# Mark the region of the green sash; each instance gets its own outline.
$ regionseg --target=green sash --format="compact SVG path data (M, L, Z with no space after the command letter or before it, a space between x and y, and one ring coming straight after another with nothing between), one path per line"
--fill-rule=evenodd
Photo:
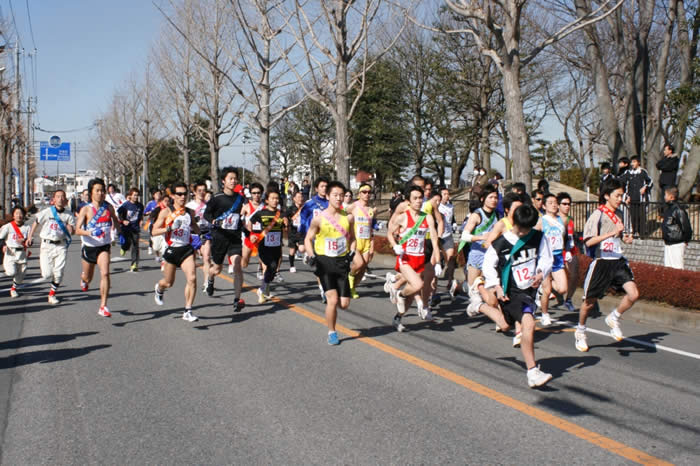
M510 253L510 257L503 269L501 277L501 280L504 296L507 292L509 281L509 277L511 270L514 256L521 250L534 233L535 229L533 228L528 234L523 237L519 238Z

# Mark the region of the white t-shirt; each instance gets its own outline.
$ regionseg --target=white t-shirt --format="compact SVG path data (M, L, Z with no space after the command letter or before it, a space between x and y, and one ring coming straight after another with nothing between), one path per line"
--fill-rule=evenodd
M54 218L51 208L46 208L39 212L36 218L36 222L41 225L40 238L52 241L58 241L66 238L65 234ZM63 212L57 212L60 219L66 226L70 225L75 227L75 217L65 209Z
M108 194L106 195L105 200L113 206L115 210L116 211L121 204L123 204L126 200L126 198L120 193L116 193L116 192L113 194Z
M0 239L5 239L8 247L15 249L20 249L24 248L24 240L26 240L30 231L30 226L26 224L18 227L22 235L21 237L16 233L11 223L11 222L4 225L0 229Z
M442 238L445 238L453 234L453 226L452 228L454 217L454 205L451 203L444 204L440 203L438 207L439 212L443 215L444 221L444 230Z

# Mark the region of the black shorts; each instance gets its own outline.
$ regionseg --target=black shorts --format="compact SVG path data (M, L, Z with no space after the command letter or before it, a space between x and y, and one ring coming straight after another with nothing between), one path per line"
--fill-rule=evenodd
M425 262L423 263L427 264L430 263L432 257L433 251L433 247L432 240L430 239L426 239L424 245Z
M242 243L240 231L232 231L231 233L223 232L220 230L216 229L211 232L212 239L211 254L213 263L217 265L222 265L227 255L231 257L242 254Z
M169 246L167 247L163 254L163 258L165 261L178 267L189 257L193 255L195 251L191 245L186 245L177 247Z
M299 246L304 244L304 235L301 234L297 232L292 232L291 230L288 234L288 239L287 243L289 248L298 249Z
M268 247L264 246L262 243L258 248L258 254L260 261L268 267L273 266L276 270L277 264L282 255L282 246Z
M521 322L524 314L531 314L534 319L534 314L537 308L537 305L535 300L536 290L531 289L529 290L518 290L509 294L509 300L505 301L500 301L501 308L508 323L512 325L514 321Z
M585 279L583 295L584 299L589 298L593 298L600 299L604 297L608 289L612 288L619 292L623 291L623 285L628 282L634 281L634 276L625 257L613 260L597 259L590 263Z
M324 292L335 289L338 293L339 297L351 297L348 276L350 268L350 264L346 257L338 257L316 256L316 269L315 274L319 279Z
M83 245L81 253L81 256L83 260L91 264L96 264L98 256L103 252L111 253L111 247L110 243L105 245L95 247Z

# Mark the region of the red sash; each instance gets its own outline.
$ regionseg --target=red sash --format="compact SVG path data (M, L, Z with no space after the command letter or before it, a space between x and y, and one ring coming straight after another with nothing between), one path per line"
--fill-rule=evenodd
M179 216L185 213L186 209L182 208L176 211L172 211L170 215L166 218L165 223L166 228L171 225L172 225L175 219ZM168 245L172 245L171 236L171 232L166 232L166 234L165 238Z
M31 257L31 251L27 251L27 249L25 242L25 239L21 231L14 220L10 222L10 224L18 237L19 236L20 240L21 240L23 245L23 249L28 252L27 253L27 257Z

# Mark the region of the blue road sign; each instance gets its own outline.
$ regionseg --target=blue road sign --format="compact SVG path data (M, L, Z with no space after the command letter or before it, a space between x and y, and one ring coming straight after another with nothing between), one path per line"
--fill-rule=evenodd
M69 142L63 142L57 147L52 147L49 143L45 141L40 141L40 152L39 156L41 161L53 161L66 162L70 161L71 157L70 144Z

